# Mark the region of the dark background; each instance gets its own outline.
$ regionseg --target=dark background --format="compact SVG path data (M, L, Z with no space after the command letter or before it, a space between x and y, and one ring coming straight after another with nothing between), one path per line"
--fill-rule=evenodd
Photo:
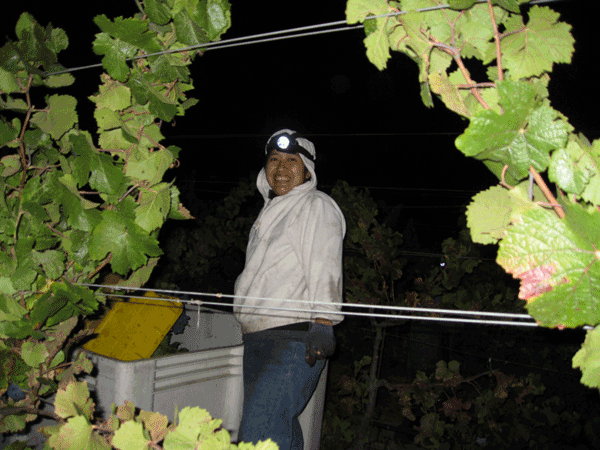
M168 144L182 147L181 166L174 174L190 210L199 209L198 199L220 199L240 179L260 169L261 151L268 136L280 128L291 128L303 133L314 142L320 159L317 169L319 185L325 191L340 178L355 186L370 186L373 197L387 207L403 205L403 218L413 217L415 224L433 247L454 230L462 208L475 193L495 183L496 179L480 162L467 158L454 148L454 140L469 124L436 100L436 107L428 110L420 100L416 64L400 53L393 53L386 70L380 72L367 60L363 43L364 31L360 29L207 51L191 67L195 90L188 93L201 102L175 121L175 126L162 127ZM599 98L599 88L592 68L598 53L594 29L587 21L595 15L590 9L595 2L565 0L551 3L551 7L561 13L561 19L573 25L576 49L572 65L556 65L550 88L552 105L567 116L575 128L591 139L599 137L598 116L592 106ZM62 53L61 63L68 68L101 62L91 47L97 28L92 19L97 15L130 17L138 11L134 1L110 0L99 2L58 0L50 2L26 1L14 2L12 11L3 10L0 20L0 38L12 37L19 14L27 10L43 25L49 24L65 29L70 39L70 47ZM222 38L227 39L345 19L346 0L289 2L263 1L232 1L232 26ZM81 128L93 130L93 103L85 99L97 92L101 68L95 68L74 72L76 84L63 92L78 96Z

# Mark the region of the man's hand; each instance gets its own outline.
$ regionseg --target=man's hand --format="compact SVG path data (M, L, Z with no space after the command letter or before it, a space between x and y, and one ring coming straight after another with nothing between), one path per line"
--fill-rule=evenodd
M336 346L336 341L333 332L333 327L330 321L323 319L317 319L317 321L311 324L307 337L307 345L305 358L310 367L313 367L317 360L320 360L332 355Z

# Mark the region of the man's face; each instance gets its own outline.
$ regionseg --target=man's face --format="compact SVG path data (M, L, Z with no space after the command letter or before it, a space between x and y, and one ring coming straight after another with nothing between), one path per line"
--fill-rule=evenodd
M285 195L297 186L301 185L310 177L310 173L305 167L302 160L298 154L290 154L272 150L268 157L265 169L266 173L266 178L271 188L277 196Z

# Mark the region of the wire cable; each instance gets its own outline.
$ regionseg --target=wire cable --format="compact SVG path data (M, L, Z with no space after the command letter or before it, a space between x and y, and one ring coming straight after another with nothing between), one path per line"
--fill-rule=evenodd
M233 295L218 293L218 294L186 291L140 288L110 285L78 283L82 286L108 289L113 290L138 291L204 297L231 298L241 298L257 300L320 305L374 309L383 310L471 316L503 317L517 319L533 319L533 317L527 314L439 309L435 308L423 308L332 302L323 302L304 300L282 299L259 297ZM474 323L492 325L526 326L533 327L540 326L535 322L500 320L490 320L443 317L402 315L367 312L335 311L336 315L369 317L399 320L423 320L462 323ZM234 305L235 308L249 308L265 310L293 312L332 314L332 310L325 310L294 308L286 308L258 305ZM197 300L173 299L158 297L146 297L142 299L153 300L164 300L181 303L186 303L216 306L231 306L217 302L209 302ZM133 295L103 293L110 297L133 298L141 299ZM250 312L246 314L254 314Z
M246 36L191 46L179 49L167 50L124 59L127 61L134 61L140 59L167 54L179 53L189 51L203 51L212 49L229 48L244 45L269 42L298 37L304 37L340 31L344 31L364 28L364 24L348 25L346 20L341 20L330 22L288 29ZM102 63L84 66L67 69L50 73L46 73L46 76L57 75L90 68L102 67ZM369 16L363 20L370 20L391 17L406 14L408 11L399 11L386 14ZM416 9L415 12L425 12L443 9L449 9L451 5L445 4L424 8ZM563 0L534 0L529 2L531 4L537 4L554 2ZM315 29L339 26L342 27L318 31L306 31ZM488 0L477 0L477 3L484 3Z

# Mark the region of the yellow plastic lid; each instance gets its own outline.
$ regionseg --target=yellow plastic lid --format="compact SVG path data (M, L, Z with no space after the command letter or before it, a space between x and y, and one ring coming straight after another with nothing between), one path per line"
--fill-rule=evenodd
M163 300L151 299L159 296L153 292L147 292L144 298L134 298L127 302L117 302L109 311L101 322L96 328L95 332L98 336L85 344L83 348L101 355L125 361L130 361L150 358L160 343L175 323L183 311L183 307L180 303ZM176 298L160 296L165 298Z

